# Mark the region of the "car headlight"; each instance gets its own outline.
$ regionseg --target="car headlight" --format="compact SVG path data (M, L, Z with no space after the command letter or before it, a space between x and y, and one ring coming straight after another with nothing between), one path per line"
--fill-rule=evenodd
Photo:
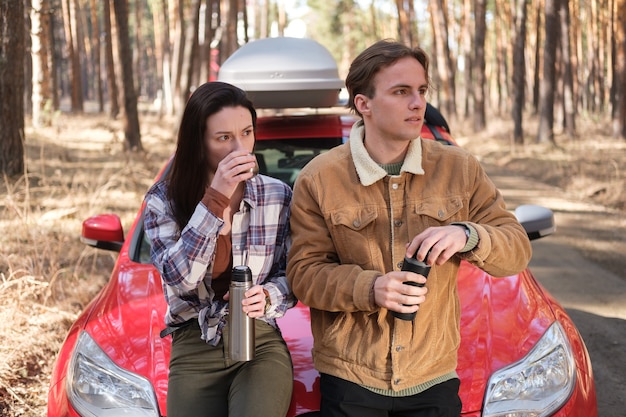
M87 332L83 331L78 338L69 367L66 381L68 397L72 405L81 416L106 417L111 416L127 416L148 417L159 416L157 399L151 384L147 379L121 368L115 364L95 342Z
M575 363L571 347L560 324L556 322L551 326L528 354L520 361L495 372L490 378L486 392L483 417L537 417L548 416L563 405L570 397L575 385Z

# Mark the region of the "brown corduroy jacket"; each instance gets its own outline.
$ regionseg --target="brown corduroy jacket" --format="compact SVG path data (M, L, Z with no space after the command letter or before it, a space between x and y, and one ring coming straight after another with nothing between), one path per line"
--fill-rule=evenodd
M349 142L315 158L300 173L294 187L291 218L292 244L288 259L287 277L295 295L311 309L311 325L314 338L313 359L318 371L377 389L399 391L424 384L455 372L460 338L460 308L457 291L457 273L461 257L496 277L512 275L524 269L531 258L531 247L525 231L505 206L503 199L476 159L463 149L417 138L410 145L400 175L391 177L371 159L364 147L362 122L357 122L353 128ZM454 222L467 222L479 233L479 243L473 250L455 256L443 265L432 267L427 281L428 293L413 322L395 319L388 310L375 305L372 291L374 280L385 273L400 269L408 242L427 227L450 224Z

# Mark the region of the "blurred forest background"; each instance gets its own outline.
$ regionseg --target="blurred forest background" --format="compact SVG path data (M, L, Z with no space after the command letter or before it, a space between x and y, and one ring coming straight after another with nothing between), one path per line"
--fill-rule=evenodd
M196 85L214 79L221 63L243 43L270 36L305 36L316 40L333 52L343 78L352 59L365 47L381 38L395 38L409 45L420 45L432 54L434 89L430 100L450 119L471 120L475 131L484 130L491 116L511 117L515 123L512 141L521 145L529 135L524 130L524 115L537 115L540 120L532 141L551 142L555 126L564 129L571 138L577 136L576 122L580 115L596 117L611 125L612 137L626 139L626 0L333 0L0 0L1 45L0 50L0 171L10 176L23 174L24 117L31 117L35 127L47 124L56 111L86 112L86 102L96 102L95 111L108 113L112 119L122 117L127 150L142 150L138 111L143 103L160 114L177 114ZM69 108L62 109L63 98L69 98Z
M69 327L107 280L116 256L84 246L78 239L82 220L96 213L117 212L127 228L134 220L138 207L156 172L173 151L177 121L189 94L201 83L215 79L220 66L240 45L265 37L289 36L313 38L331 51L344 78L351 60L365 47L382 38L395 38L409 45L420 45L431 54L433 87L428 99L444 113L458 141L486 162L512 168L572 193L575 198L624 211L626 203L626 0L91 0L0 0L0 416L44 416L50 369ZM597 261L623 272L623 254L615 244L590 251ZM623 228L609 232L623 242ZM575 244L597 237L576 236Z

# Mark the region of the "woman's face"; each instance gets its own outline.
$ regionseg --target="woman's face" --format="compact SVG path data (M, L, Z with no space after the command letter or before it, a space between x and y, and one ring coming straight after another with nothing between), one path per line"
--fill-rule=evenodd
M249 110L241 105L236 107L226 107L206 119L207 126L204 139L209 161L208 161L211 172L215 172L220 162L226 156L234 151L244 151L248 153L252 153L254 146L255 140L252 116Z

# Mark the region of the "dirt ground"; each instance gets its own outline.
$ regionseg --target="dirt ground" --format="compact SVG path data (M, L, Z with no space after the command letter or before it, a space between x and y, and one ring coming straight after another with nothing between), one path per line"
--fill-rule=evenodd
M113 254L85 247L78 239L82 220L93 214L108 212L119 213L125 228L129 227L144 194L161 165L174 149L174 121L147 115L141 117L144 154L128 154L123 151L121 121L111 121L105 116L55 114L50 128L35 130L28 126L26 130L27 171L19 181L3 179L0 184L0 416L45 416L49 378L56 354L70 325L107 279L115 258ZM504 175L528 179L557 210L564 204L558 235L586 258L626 280L626 225L623 220L626 209L626 143L611 139L608 124L581 121L578 126L579 138L569 139L557 133L556 146L531 144L535 140L530 133L525 147L513 149L510 144L512 126L510 122L491 121L487 131L475 134L460 124L451 124L458 141L478 157L492 176ZM548 200L553 194L564 198L557 202ZM528 132L535 132L533 121L528 121Z
M556 225L560 235L567 235L570 244L579 249L584 257L626 279L626 222L624 214L626 210L626 142L611 138L611 132L608 123L602 124L583 120L578 123L578 138L570 139L557 132L555 136L555 144L536 144L531 132L536 132L535 123L529 122L525 147L511 147L512 124L503 122L492 123L487 131L479 134L460 134L458 139L461 145L479 157L489 174L511 173L517 176L536 181L551 188L552 192L568 200L567 207L549 207L555 210L569 213L567 221ZM575 213L588 216L576 218Z

